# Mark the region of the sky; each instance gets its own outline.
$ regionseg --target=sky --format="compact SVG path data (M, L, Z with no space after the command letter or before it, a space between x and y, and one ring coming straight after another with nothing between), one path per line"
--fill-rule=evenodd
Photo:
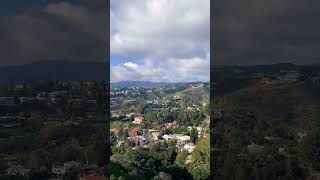
M213 29L214 47L215 55L212 61L214 65L242 65L265 64L270 64L286 62L298 64L320 64L320 13L319 9L320 5L320 0L226 0L215 0L213 4Z
M188 81L209 81L210 71L210 0L131 0L111 0L110 19L110 46L111 82L132 80L137 81L185 82Z
M100 0L32 0L25 1L16 0L2 0L0 8L0 57L1 59L0 66L27 64L42 61L84 61L88 62L92 61L101 62L105 62L107 57L106 52L107 36L106 31L107 27L106 14L106 1Z

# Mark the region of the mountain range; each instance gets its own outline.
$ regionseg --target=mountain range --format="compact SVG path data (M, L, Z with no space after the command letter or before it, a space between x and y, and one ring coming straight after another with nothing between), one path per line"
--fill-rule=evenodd
M121 81L119 82L112 82L111 85L112 88L132 88L136 87L143 88L158 88L163 87L171 83L162 82L158 82L142 81Z

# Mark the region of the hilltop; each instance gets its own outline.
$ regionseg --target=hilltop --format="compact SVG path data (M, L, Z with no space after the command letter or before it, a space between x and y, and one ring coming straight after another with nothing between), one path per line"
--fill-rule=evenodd
M119 82L112 82L111 85L112 88L132 88L136 87L143 88L158 88L163 87L169 84L170 83L160 82L143 81L121 81Z

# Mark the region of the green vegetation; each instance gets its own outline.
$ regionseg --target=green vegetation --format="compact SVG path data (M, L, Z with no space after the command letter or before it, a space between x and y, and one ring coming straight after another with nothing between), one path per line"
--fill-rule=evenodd
M209 127L206 118L208 114L209 89L207 84L194 85L192 84L173 84L169 87L161 88L144 88L142 89L130 88L115 89L110 93L113 94L111 104L113 117L111 123L112 130L110 139L112 147L111 166L111 172L110 179L144 179L148 180L165 179L179 180L186 179L205 180L209 179L210 170L209 169L210 150L209 145ZM135 129L140 132L131 132ZM142 119L142 122L137 120Z
M317 75L309 71L308 67L278 67L275 65L271 66L245 67L238 71L228 69L227 72L233 72L228 75L227 80L221 83L221 79L216 79L216 85L217 93L213 93L212 100L214 109L222 109L224 113L223 117L214 119L213 129L211 131L214 138L211 143L211 148L214 155L215 153L213 165L214 169L212 174L215 179L302 179L313 178L318 179L320 174L319 157L319 121L320 116L319 111L320 106L317 92L318 84L310 80ZM237 80L240 82L247 82L241 85L227 85ZM221 68L219 73L226 73Z

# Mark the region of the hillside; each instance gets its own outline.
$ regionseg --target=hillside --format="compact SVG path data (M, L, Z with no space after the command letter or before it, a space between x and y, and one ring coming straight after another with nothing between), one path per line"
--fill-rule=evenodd
M216 167L214 176L218 179L261 179L305 179L310 172L320 172L318 156L314 150L319 148L317 138L319 134L317 128L319 124L318 120L320 103L315 95L310 93L310 85L307 77L300 78L305 72L298 70L287 70L270 68L260 69L257 73L269 74L260 77L253 73L245 73L254 71L247 67L247 71L242 72L241 77L238 72L229 77L229 79L243 81L246 79L251 79L247 83L240 86L224 86L223 88L229 90L224 93L217 93L212 96L212 106L217 109L223 109L224 115L222 119L214 119L214 127L211 131L213 138L211 147L215 151ZM217 82L217 90L221 84L229 84L226 82ZM317 88L315 85L311 85L311 89ZM297 69L307 69L304 67L298 67ZM234 177L229 175L234 173ZM299 76L292 76L298 74Z
M198 102L202 102L209 99L209 97L210 91L208 87L202 87L192 88L193 87L186 89L177 93L178 96L181 96L182 99L191 100Z

